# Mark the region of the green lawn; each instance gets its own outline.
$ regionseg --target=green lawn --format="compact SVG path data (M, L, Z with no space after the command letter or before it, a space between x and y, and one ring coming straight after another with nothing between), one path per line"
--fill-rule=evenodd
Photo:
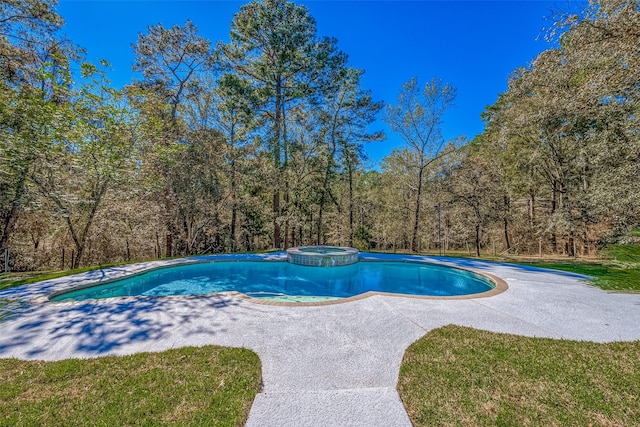
M576 261L527 263L530 265L572 272L590 276L594 278L593 284L605 290L621 291L628 292L640 292L640 245L612 245L600 254L605 258L600 262L584 262Z
M55 271L14 272L0 273L0 290L7 289L13 287L29 284L75 274L121 265L127 265L132 263L119 263L115 264L108 264L93 266L79 268L71 270Z
M625 245L611 245L605 250L600 253L605 257L623 263L640 264L640 245L634 244L627 244Z
M606 290L626 292L640 292L640 269L636 268L626 268L613 265L599 264L558 263L532 263L531 265L558 270L567 271L590 276L594 278L592 283L602 289Z
M142 353L129 356L48 362L11 359L0 359L0 426L78 426L155 425L236 426L244 424L255 396L261 386L261 366L258 356L249 350L207 346L198 348L191 347L156 353Z
M603 344L524 337L486 332L458 326L447 326L432 331L409 347L405 353L399 376L398 390L413 423L418 426L640 426L640 341Z

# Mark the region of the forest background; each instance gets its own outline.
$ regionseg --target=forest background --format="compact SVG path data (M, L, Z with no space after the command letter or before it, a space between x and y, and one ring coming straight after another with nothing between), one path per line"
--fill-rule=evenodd
M483 113L484 131L472 139L444 139L442 117L455 104L456 88L436 77L426 82L411 78L401 89L396 101L385 106L362 86L363 70L352 68L334 38L317 36L315 20L304 6L281 0L253 1L239 8L231 23L230 41L214 43L201 36L192 21L166 28L159 24L147 28L134 43L136 81L118 90L107 80L108 62L86 63L82 49L59 34L64 21L51 0L2 0L0 16L0 253L8 253L8 267L13 270L63 269L78 266L207 253L267 250L305 244L349 245L365 250L426 252L463 250L476 253L549 254L573 257L594 255L608 244L634 242L640 222L640 63L640 3L635 0L594 0L577 13L560 14L547 34L553 46L512 74L507 90ZM363 144L386 137L369 127L380 116L404 142L373 169L366 168Z

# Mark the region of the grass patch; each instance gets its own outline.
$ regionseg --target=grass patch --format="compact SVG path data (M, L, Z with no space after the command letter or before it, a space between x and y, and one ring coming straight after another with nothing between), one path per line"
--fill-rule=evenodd
M550 262L535 262L526 264L540 267L572 272L593 277L592 283L602 289L607 290L629 292L640 292L640 245L633 245L612 245L600 253L606 259L601 262L558 261Z
M398 390L414 426L440 425L497 426L589 426L640 425L640 406L637 399L640 394L640 341L607 344L523 337L482 331L456 326L447 326L432 331L409 347L405 353L399 374Z
M640 292L640 269L636 268L627 268L614 265L600 264L562 263L531 263L530 265L546 268L571 272L586 275L593 277L592 284L604 290L631 292Z
M612 259L616 261L621 263L625 263L640 264L640 245L630 244L626 244L624 245L611 245L605 250L601 251L601 255L607 258Z
M109 264L79 268L71 270L55 271L16 272L0 273L0 290L57 278L70 275L116 266L129 264L131 263L118 263L116 264Z
M235 426L244 424L255 396L260 388L261 368L258 356L250 350L207 346L198 348L190 347L157 353L143 353L120 357L105 357L94 359L75 359L52 362L0 359L0 425L103 426L126 425L178 425Z

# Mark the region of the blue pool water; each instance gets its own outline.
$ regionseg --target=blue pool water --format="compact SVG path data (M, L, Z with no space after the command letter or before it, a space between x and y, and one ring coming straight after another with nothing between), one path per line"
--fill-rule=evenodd
M138 275L97 286L72 291L53 297L52 301L82 300L129 296L154 296L199 295L231 291L237 291L252 297L280 301L319 301L350 297L370 291L404 294L434 296L451 296L472 294L488 291L494 287L489 281L473 273L457 269L431 264L403 262L363 262L341 267L311 267L282 262L236 261L192 264L154 270Z

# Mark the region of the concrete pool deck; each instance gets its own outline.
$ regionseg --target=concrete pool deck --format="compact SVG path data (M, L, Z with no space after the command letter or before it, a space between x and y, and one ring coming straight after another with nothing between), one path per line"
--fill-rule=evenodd
M530 336L609 342L640 340L640 294L609 293L583 283L583 277L573 274L520 266L465 259L433 257L416 257L423 260L482 271L504 279L510 287L505 292L486 298L454 300L421 299L379 295L334 305L294 307L258 304L230 295L157 298L124 298L88 302L35 304L19 308L15 317L0 323L0 357L48 360L105 356L211 344L246 347L258 353L262 362L263 389L254 400L247 426L407 426L411 424L395 389L401 360L406 347L432 329L448 324L455 324L493 331ZM0 291L0 297L32 301L68 286L122 276L153 267L181 262L173 259L111 268ZM284 253L263 255L193 257L188 260L280 258ZM400 255L362 254L378 259L401 260L417 258Z

